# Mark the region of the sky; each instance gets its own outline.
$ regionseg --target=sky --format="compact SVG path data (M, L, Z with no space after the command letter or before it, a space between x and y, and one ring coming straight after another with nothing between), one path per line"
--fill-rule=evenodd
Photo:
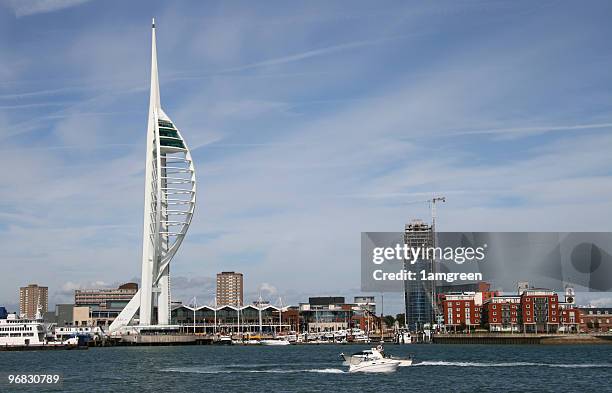
M360 295L360 233L368 231L400 231L409 219L430 217L426 199L443 194L448 202L438 208L437 229L445 231L610 231L612 212L612 46L612 3L604 1L439 1L435 2L305 1L179 1L4 0L0 2L0 154L3 170L0 174L0 305L16 306L19 287L33 282L49 286L50 304L70 302L75 288L111 287L140 277L145 145L150 63L150 22L156 18L161 102L192 150L198 184L198 204L191 228L172 264L173 300L212 302L216 272L234 270L245 273L246 302L261 295L275 302L296 304L314 295ZM385 309L399 312L400 295L385 295ZM610 294L591 294L593 304L611 304Z

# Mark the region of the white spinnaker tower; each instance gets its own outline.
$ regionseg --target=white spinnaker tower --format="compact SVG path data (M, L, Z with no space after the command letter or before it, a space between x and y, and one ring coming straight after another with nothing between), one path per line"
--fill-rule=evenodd
M145 176L144 221L142 260L142 272L140 289L111 325L109 331L114 332L129 324L139 310L139 322L140 326L161 325L168 325L170 321L171 296L170 291L170 262L180 246L191 222L195 208L196 196L196 183L194 167L190 152L179 130L161 107L157 63L155 23L153 19L152 32L152 53L150 99L148 120ZM157 319L155 320L153 310L157 305Z

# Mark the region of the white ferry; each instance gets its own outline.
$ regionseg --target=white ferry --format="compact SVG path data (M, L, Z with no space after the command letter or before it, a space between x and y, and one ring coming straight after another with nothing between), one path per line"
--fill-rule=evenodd
M79 327L73 326L69 326L59 327L55 326L53 329L53 334L56 340L62 341L75 336L82 336L86 338L86 342L91 340L96 341L101 340L104 335L104 331L100 327L80 326Z
M64 341L56 341L47 339L47 331L43 322L39 319L34 319L18 318L16 314L9 314L6 319L0 319L0 350L23 349L48 349L57 348L68 349L78 347L78 337L71 337Z

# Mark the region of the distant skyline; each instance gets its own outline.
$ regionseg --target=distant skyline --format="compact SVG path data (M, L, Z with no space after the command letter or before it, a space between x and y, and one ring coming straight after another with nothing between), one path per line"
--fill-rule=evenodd
M246 303L262 292L271 300L295 303L316 295L360 295L360 232L400 231L411 218L430 218L427 203L414 203L436 194L448 197L439 210L437 228L443 231L611 231L612 210L612 51L610 47L612 4L605 1L577 2L481 1L412 2L299 2L195 1L171 2L59 0L0 0L0 138L4 171L0 175L0 245L2 249L0 305L17 305L19 287L33 282L49 287L49 304L71 301L74 288L115 286L140 276L146 121L148 105L151 17L156 17L162 101L191 147L198 180L198 203L192 226L171 268L175 300L213 299L215 274L229 269L244 273ZM400 295L385 295L385 311L399 312ZM612 294L588 294L593 302L612 304Z

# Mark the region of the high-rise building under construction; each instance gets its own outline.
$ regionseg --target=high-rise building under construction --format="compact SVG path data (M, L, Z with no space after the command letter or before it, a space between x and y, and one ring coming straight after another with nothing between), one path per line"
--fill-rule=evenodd
M415 261L404 261L405 269L416 273L417 280L408 280L404 281L405 319L407 327L412 331L418 331L422 330L425 324L434 323L436 314L435 305L435 281L424 281L418 280L421 276L420 272L425 270L426 274L435 270L433 255L427 255L427 253L423 253L424 258L420 258ZM404 243L411 248L421 248L434 247L434 231L432 226L427 224L420 220L414 220L405 226L404 239Z

